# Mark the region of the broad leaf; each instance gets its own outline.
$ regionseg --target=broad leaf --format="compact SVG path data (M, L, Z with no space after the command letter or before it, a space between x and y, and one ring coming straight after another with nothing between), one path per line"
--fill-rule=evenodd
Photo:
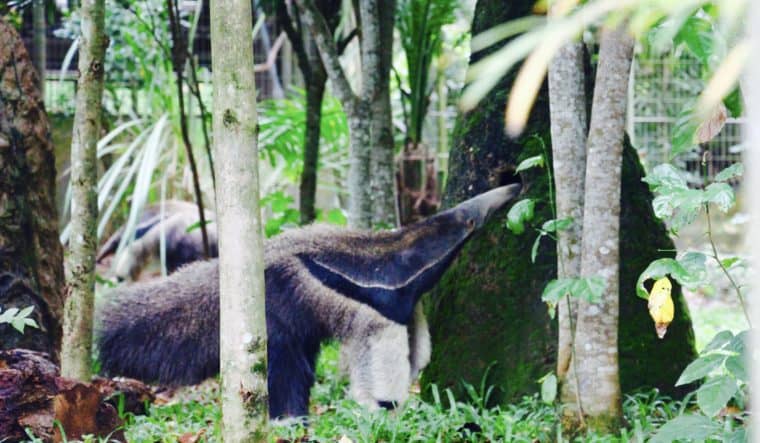
M738 380L745 383L749 381L749 377L748 375L744 358L740 355L728 357L725 363L726 369Z
M671 164L667 163L658 165L645 177L642 180L650 185L650 187L655 189L661 187L666 187L680 189L688 189L688 184L684 173Z
M689 439L697 441L701 441L705 439L721 429L721 425L708 417L701 415L693 414L695 415L681 415L665 423L657 432L653 438L649 440L649 443L672 443L672 441Z
M704 199L705 203L715 203L721 211L725 213L735 204L735 195L731 186L725 183L712 183L704 190Z
M541 230L548 232L555 232L569 229L572 225L573 221L573 217L568 217L561 219L554 219L546 221L542 226Z
M735 335L729 330L723 330L716 334L702 352L704 354L714 350L720 349L730 342L731 342Z
M669 274L672 276L679 273L685 273L685 271L681 265L675 260L671 258L663 258L651 262L649 265L639 277L636 287L636 292L638 296L644 299L649 299L649 294L644 286L644 282L650 279L657 280Z
M515 173L524 171L525 170L536 167L544 167L544 160L542 155L538 155L536 156L530 157L520 162L515 171Z
M725 407L728 402L734 395L738 388L736 381L733 377L726 375L722 375L710 379L697 390L697 402L701 410L708 416L715 416L721 409Z
M735 163L722 170L715 176L714 180L718 182L726 181L736 177L739 177L743 175L744 169L743 163Z
M703 378L722 365L726 359L726 355L720 354L706 354L708 355L701 356L688 365L679 378L675 386L680 386Z
M574 297L581 298L591 303L598 303L601 299L606 288L606 283L602 277L596 276L582 278L576 279L575 280L572 287L572 294Z
M551 404L555 401L557 393L557 378L552 372L542 378L541 383L541 398L544 403Z
M507 226L514 234L518 235L523 233L525 229L524 223L531 220L534 214L534 207L535 203L533 199L523 199L514 204L510 209L507 215Z

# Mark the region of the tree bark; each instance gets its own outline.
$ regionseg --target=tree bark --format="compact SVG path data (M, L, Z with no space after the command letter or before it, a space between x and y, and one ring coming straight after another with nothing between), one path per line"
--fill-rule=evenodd
M63 312L63 259L62 248L58 238L58 219L55 201L55 168L54 149L50 139L50 129L41 94L38 88L38 76L22 40L11 24L0 19L0 309L35 307L31 317L38 323L39 329L27 328L23 335L8 325L0 325L0 349L19 347L46 352L58 362L62 332L61 328Z
M214 0L211 5L211 30L214 107L213 118L215 162L219 184L217 190L220 290L220 371L222 379L222 434L224 442L266 441L268 412L267 377L267 341L262 228L259 203L256 98L253 66L251 4L248 0Z
M341 66L336 45L323 16L317 9L312 0L296 0L303 23L311 33L319 50L320 56L333 88L333 92L342 103L348 119L350 148L350 161L348 177L349 205L349 225L358 228L370 228L375 220L396 220L395 201L395 186L388 185L394 183L393 161L388 161L388 151L392 157L393 148L391 131L390 144L387 135L391 121L380 123L371 117L376 105L383 118L390 118L390 113L385 110L381 101L389 86L387 70L391 67L382 65L388 56L381 51L380 45L385 41L380 34L381 26L379 3L375 0L361 0L358 5L362 31L361 35L362 89L360 95L354 92ZM394 12L384 4L383 17ZM376 150L381 150L376 162L372 162ZM393 207L392 216L387 214ZM391 186L382 190L380 186Z
M381 2L362 2L360 8L368 10L365 14L371 15L371 20L362 16L362 23L373 22L373 26L366 26L363 30L362 48L371 48L377 55L377 65L372 72L364 72L364 78L373 78L371 94L371 118L372 152L370 169L372 173L371 186L371 194L374 198L373 207L373 225L388 228L393 228L399 225L399 216L397 206L397 189L394 169L395 150L392 123L392 110L390 100L390 71L392 62L394 21L396 5L395 0L386 0Z
M573 395L563 395L565 418L572 420L580 409L587 418L586 423L590 428L604 432L617 432L622 418L622 407L618 355L618 334L620 254L620 215L621 169L624 138L629 71L633 54L633 40L624 24L616 29L602 29L601 34L599 60L589 130L583 220L581 271L583 277L603 277L606 287L601 301L595 304L583 299L578 301L578 313L575 340L575 363L570 363L570 378L576 370L580 393L580 406ZM576 385L572 383L565 383L563 392L572 391Z
M40 93L44 101L46 65L46 13L44 0L33 0L33 26L34 34L33 53L34 64L39 76L39 85Z
M544 169L531 169L522 174L524 197L537 199L534 220L523 235L514 235L505 228L503 216L495 215L492 221L471 239L432 292L426 305L433 346L431 362L423 373L422 388L425 395L430 395L429 385L434 382L440 389L452 388L459 399L467 399L461 381L477 385L484 382L495 387L490 399L493 404L505 404L537 389L537 379L556 368L557 330L539 296L546 285L556 274L556 247L548 238L542 239L535 264L531 262L531 248L536 236L534 229L552 217L549 205L548 180ZM652 194L641 180L644 173L634 150L626 140L622 170L623 190L621 197L621 253L620 288L626 295L620 301L619 349L622 391L627 393L639 388L656 387L669 395L683 395L686 390L673 388L673 382L694 358L693 335L687 307L677 286L672 290L677 313L665 340L659 341L655 333L640 326L650 322L646 304L632 294L637 278L652 260L672 255L673 244L663 223L654 216L651 206ZM550 149L548 91L542 87L530 116L524 136L517 140L508 138L504 132L504 107L516 73L509 72L473 111L459 116L454 130L444 205L450 207L471 196L516 179L512 172L519 161ZM530 14L534 1L478 0L472 31L477 33L501 23ZM487 50L472 55L471 64L491 53Z
M61 370L63 376L89 382L91 378L91 366L95 271L95 258L97 247L96 225L98 212L97 203L97 161L96 152L100 131L104 74L104 59L107 42L104 19L105 15L104 0L83 0L81 4L81 32L78 69L79 73L72 141L71 164L72 200L67 273L68 297L65 304Z
M580 276L581 266L581 237L583 222L583 209L584 181L586 165L586 141L587 125L583 43L575 42L565 45L555 56L549 67L548 80L554 181L557 219L571 218L573 222L569 229L556 232L557 238L558 278L576 278ZM558 328L557 377L563 382L569 366L572 352L573 329L577 302L566 296L558 305Z
M321 65L321 61L317 60L319 64L318 68L311 64L314 68L308 77L304 74L307 83L306 94L306 124L304 136L304 146L303 169L301 177L299 206L302 225L308 224L316 220L316 195L321 128L321 110L326 84L326 74Z

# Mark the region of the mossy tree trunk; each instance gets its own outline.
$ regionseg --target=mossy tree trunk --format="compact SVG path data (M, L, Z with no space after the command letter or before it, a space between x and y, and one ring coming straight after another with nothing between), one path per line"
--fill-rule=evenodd
M62 248L58 238L58 220L55 202L55 167L54 150L50 137L50 129L38 83L37 73L19 35L10 23L0 20L0 311L15 308L22 309L34 305L31 317L39 324L39 329L27 328L23 335L7 324L0 325L0 349L25 348L49 353L57 362L61 344L63 308L63 259Z
M97 203L97 144L100 134L104 72L104 58L108 40L105 34L105 0L83 0L81 4L81 30L78 68L79 74L72 140L71 167L72 199L69 244L69 254L67 258L67 279L68 293L64 313L64 332L61 363L61 372L63 376L89 382L91 377L95 268L95 257L97 245L96 225L98 212Z
M506 230L504 217L495 216L489 224L469 242L429 297L428 309L433 351L431 362L423 374L423 391L433 382L441 388L453 388L458 398L466 399L461 381L477 385L487 376L486 383L496 387L490 399L492 403L506 403L537 389L537 379L556 368L557 329L540 297L545 285L556 276L556 245L548 239L543 238L535 263L531 263L531 248L537 234L531 227L519 236ZM628 392L639 387L656 387L665 393L680 394L673 386L681 372L694 358L693 333L687 307L678 287L673 292L677 313L666 338L660 341L650 327L646 303L635 295L635 284L639 275L653 259L673 254L663 252L674 248L663 223L655 218L651 206L652 194L641 180L643 171L635 151L626 139L624 143L622 173L620 258L620 318L618 346L622 392ZM448 207L500 184L516 180L512 173L519 161L530 156L551 154L547 88L541 89L523 136L516 140L509 139L504 132L504 110L507 97L515 76L513 72L505 76L474 111L460 116L455 127L444 206ZM530 14L534 1L479 0L476 8L473 25L474 34L509 20ZM545 169L531 169L521 177L526 189L524 197L537 199L533 226L538 227L552 217ZM490 53L484 51L473 55L471 64Z
M256 98L253 64L251 1L246 0L214 0L211 4L211 42L212 46L214 158L218 181L216 206L218 218L220 299L220 370L222 381L222 440L232 442L267 441L268 398L267 391L267 335L265 315L265 292L262 230L259 199Z

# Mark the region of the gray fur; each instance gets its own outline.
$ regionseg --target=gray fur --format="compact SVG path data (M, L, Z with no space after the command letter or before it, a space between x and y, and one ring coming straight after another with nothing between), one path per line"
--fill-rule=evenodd
M120 280L136 281L143 270L153 263L160 263L160 245L162 235L165 240L167 272L171 273L184 265L204 258L201 228L187 230L199 222L197 205L188 202L171 200L165 202L163 215L159 203L146 207L140 217L135 238L123 252L113 258L117 261L112 268L113 276ZM101 262L107 257L115 254L122 239L124 228L122 227L109 237L98 253L97 261ZM210 257L217 257L218 241L215 224L209 223L207 227ZM206 221L213 221L215 216L213 212L205 211Z
M430 359L430 338L422 308L417 303L422 293L435 283L471 233L483 224L488 215L517 194L520 186L508 186L485 193L443 213L397 231L367 232L318 225L288 231L265 242L269 368L270 413L275 417L305 415L308 410L308 391L313 381L314 362L320 341L333 337L342 343L345 367L351 383L350 395L369 408L404 403L411 383ZM162 280L118 288L98 310L98 341L102 366L105 372L168 384L190 384L199 382L218 372L219 289L217 260L190 264Z

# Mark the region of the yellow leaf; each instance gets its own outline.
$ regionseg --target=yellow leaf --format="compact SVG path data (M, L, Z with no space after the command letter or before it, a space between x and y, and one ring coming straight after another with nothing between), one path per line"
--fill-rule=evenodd
M655 282L649 295L648 307L650 315L655 323L655 328L658 336L661 340L665 336L668 327L674 317L674 304L671 295L672 285L668 277L663 277Z

